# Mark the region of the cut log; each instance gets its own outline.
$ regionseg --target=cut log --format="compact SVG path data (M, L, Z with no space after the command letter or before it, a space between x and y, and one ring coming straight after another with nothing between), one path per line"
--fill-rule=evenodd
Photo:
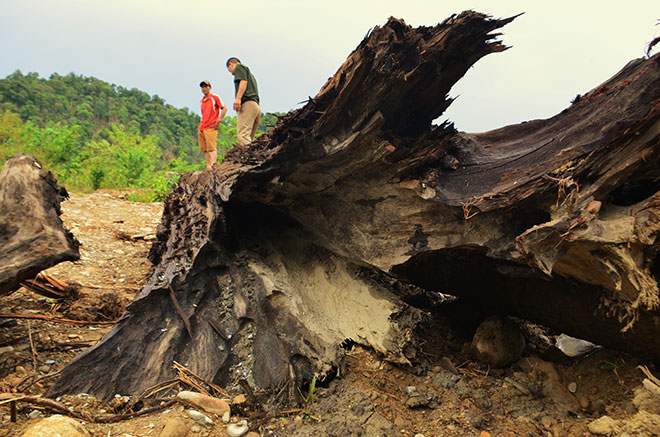
M498 311L529 319L593 342L656 358L660 356L658 295L660 196L657 192L660 175L660 56L632 61L621 72L551 119L533 121L480 134L458 133L451 124L430 125L450 105L449 90L480 57L506 49L492 32L514 19L494 19L469 10L436 26L413 29L395 18L372 30L336 73L305 106L282 117L274 129L247 148L232 147L223 163L210 171L185 174L166 202L163 217L150 257L157 269L120 321L102 342L70 363L49 394L88 392L107 399L115 394L135 394L173 375L172 362L184 363L197 374L220 385L237 386L239 379L274 393L291 393L303 382L339 366L347 343L365 344L398 363L414 362L418 339L415 329L429 319L422 304L438 293L448 293Z
M64 261L73 261L79 259L78 243L70 232L64 229L60 216L60 203L69 196L64 187L59 185L51 173L43 170L40 163L32 156L22 153L8 160L0 173L0 246L2 250L0 257L0 296L8 294L18 289L23 281L34 278L41 271Z

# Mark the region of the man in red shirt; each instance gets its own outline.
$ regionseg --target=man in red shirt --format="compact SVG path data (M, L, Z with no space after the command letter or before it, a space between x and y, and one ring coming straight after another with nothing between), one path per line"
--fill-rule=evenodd
M204 151L207 170L211 169L213 165L217 160L217 138L219 126L227 111L226 107L223 103L219 96L211 93L211 83L207 80L203 80L200 85L203 96L200 103L202 118L199 126L198 137L199 150Z

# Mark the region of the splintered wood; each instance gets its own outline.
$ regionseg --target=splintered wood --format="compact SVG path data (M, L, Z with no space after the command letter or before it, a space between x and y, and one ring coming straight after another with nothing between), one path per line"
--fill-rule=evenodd
M59 299L63 299L71 297L75 297L75 289L60 281L42 272L37 275L35 279L29 279L21 283L22 286L32 292L48 298Z

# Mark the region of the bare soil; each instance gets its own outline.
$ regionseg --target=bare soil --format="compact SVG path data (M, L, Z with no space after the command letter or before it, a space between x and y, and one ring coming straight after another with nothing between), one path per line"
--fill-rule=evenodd
M473 331L442 315L436 315L433 325L426 328L427 342L419 353L420 359L413 367L390 364L373 351L357 345L347 345L348 357L336 376L319 382L308 404L292 405L290 412L269 411L265 414L235 405L233 420L248 419L251 430L263 435L292 436L507 436L590 436L588 424L604 415L634 424L627 428L628 435L660 435L653 423L635 422L637 409L632 401L644 377L637 365L646 365L655 373L653 364L605 348L577 358L538 356L540 352L528 346L521 360L504 369L492 369L471 359L463 350ZM0 318L0 391L36 395L44 393L63 367L81 351L99 341L112 325L98 323L116 320L141 287L152 268L146 257L162 212L162 204L131 203L124 200L126 194L104 191L86 195L73 194L62 206L64 223L82 243L80 262L63 263L50 269L45 273L77 288L78 296L62 301L41 297L23 288L0 300L0 314L44 315L93 322L79 325L34 319ZM211 415L215 425L202 427L185 414L183 405L175 404L153 413L108 424L83 422L85 429L94 436L136 436L159 435L166 423L178 418L186 422L190 435L211 436L228 436L220 419ZM17 422L11 422L9 404L0 404L0 435L20 436L28 426L54 413L39 406L19 401ZM103 403L85 393L58 400L67 407L92 416L108 416L121 412L126 399ZM309 387L301 387L301 395L308 395ZM241 393L235 392L226 397L231 401Z

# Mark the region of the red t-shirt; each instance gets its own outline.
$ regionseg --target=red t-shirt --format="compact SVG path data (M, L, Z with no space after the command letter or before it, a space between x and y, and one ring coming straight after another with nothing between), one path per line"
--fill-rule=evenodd
M204 97L200 100L202 117L199 127L199 131L204 130L209 128L213 126L218 120L221 109L225 107L220 97L214 94L209 93L208 98Z

